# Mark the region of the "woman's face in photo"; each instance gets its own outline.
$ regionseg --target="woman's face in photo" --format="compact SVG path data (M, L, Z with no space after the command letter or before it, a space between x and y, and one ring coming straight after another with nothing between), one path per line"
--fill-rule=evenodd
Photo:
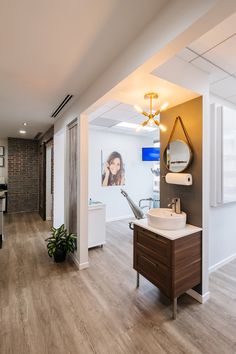
M110 163L109 167L110 171L113 174L111 175L116 175L120 169L121 166L119 165L121 165L120 160L120 158L117 158L113 159Z

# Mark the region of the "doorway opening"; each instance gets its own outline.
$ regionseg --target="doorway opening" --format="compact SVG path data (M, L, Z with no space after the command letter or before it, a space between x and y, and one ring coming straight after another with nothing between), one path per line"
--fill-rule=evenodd
M88 226L88 248L91 249L97 246L101 246L106 243L106 227L108 223L115 221L121 221L128 226L130 220L134 218L133 210L130 204L130 200L145 214L150 208L159 206L160 162L159 128L155 127L148 127L140 132L136 129L143 119L141 115L137 113L132 104L119 100L111 100L96 109L88 116L89 124L89 137L88 141L89 149L89 196L88 217L89 221ZM158 152L155 159L151 158L150 151L152 152L156 149ZM127 201L124 196L128 195Z

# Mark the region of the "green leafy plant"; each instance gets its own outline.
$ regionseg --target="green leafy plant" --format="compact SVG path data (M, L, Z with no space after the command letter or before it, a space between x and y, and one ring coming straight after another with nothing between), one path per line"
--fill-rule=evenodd
M51 227L51 236L45 240L47 243L48 255L51 257L59 252L73 252L75 249L76 245L75 241L78 237L76 235L72 233L68 233L66 228L64 224L63 224L58 228Z

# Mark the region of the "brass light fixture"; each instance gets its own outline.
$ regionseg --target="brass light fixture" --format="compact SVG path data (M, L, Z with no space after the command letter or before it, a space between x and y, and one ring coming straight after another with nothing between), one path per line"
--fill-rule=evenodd
M167 108L169 104L166 102L159 108L155 111L153 111L153 99L158 99L158 94L153 92L149 92L151 93L147 93L144 95L144 99L149 99L150 101L150 108L149 113L142 110L142 108L136 105L134 107L138 112L144 115L144 116L148 118L142 123L140 125L138 131L146 126L148 126L152 127L156 125L157 126L163 131L167 130L166 129L162 124L160 124L159 120L155 119L154 118L159 115L161 111Z

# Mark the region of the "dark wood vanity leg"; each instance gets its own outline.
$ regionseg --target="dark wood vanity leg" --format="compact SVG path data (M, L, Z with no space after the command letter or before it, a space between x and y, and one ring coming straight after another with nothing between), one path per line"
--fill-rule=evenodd
M178 297L174 298L173 303L173 308L172 313L174 321L175 320L177 316L177 298Z
M140 277L139 273L137 271L137 278L136 287L138 288L139 287L139 283Z

